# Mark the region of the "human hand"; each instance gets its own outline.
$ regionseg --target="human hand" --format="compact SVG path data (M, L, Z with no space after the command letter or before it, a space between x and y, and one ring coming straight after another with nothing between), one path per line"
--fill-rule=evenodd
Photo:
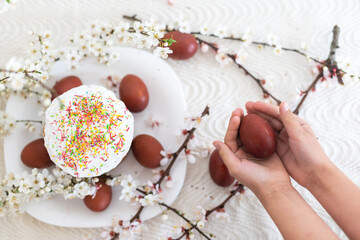
M256 195L269 193L277 187L287 186L291 186L289 175L279 157L276 153L266 160L259 160L247 154L239 147L238 138L238 132L241 120L241 118L244 114L242 109L239 108L234 110L229 121L229 125L225 137L225 143L215 140L214 145L219 152L221 157L228 169L230 174L240 182L252 190Z
M288 107L287 103L282 103L279 107L263 102L247 102L246 105L247 112L257 114L268 120L278 134L277 136L278 140L277 148L276 152L281 159L287 171L293 179L297 181L301 185L308 188L311 177L315 175L316 171L327 163L330 162L318 141L311 128L305 121L291 112Z

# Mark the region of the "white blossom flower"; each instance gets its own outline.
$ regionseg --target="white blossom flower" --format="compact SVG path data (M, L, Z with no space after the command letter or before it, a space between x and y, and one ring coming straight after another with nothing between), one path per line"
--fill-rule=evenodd
M277 45L279 44L279 40L278 36L277 36L273 34L269 34L267 37L267 41L269 45Z
M163 166L167 165L172 156L171 154L167 153L166 152L162 150L160 153L163 157L160 162L160 165Z
M245 50L244 48L240 48L236 53L236 57L235 59L236 63L241 64L243 64L246 60L248 56L248 54Z
M309 46L307 42L302 42L301 45L301 49L306 50L308 50Z
M122 191L121 196L120 194L119 200L124 200L128 202L130 202L135 196L136 198L136 195L135 190L131 190L131 189L124 188Z
M18 72L20 73L11 73L10 76L9 80L8 80L11 84L12 89L16 91L21 90L23 87L25 83L25 74L22 72Z
M201 229L202 228L206 225L205 224L203 221L198 221L197 226L197 227Z
M115 186L120 185L122 178L123 177L115 177L111 179L107 179L106 182L106 184L110 186Z
M74 49L73 49L67 53L66 57L69 61L69 66L73 68L74 67L76 67L78 63L81 59L81 55L78 53L80 52Z
M227 30L223 28L218 28L214 33L214 35L220 37L218 38L222 38L226 36L227 32Z
M141 198L139 201L139 203L143 206L152 206L157 203L161 201L162 199L161 195L157 194L148 194L143 197L145 198Z
M137 181L133 179L132 175L128 175L126 176L121 180L120 185L124 188L130 190L135 190L137 188L138 184L138 182Z
M179 21L178 25L179 27L179 31L185 33L190 33L190 26L189 22L182 20L184 21Z
M168 215L163 213L162 215L162 219L163 221L167 221L168 219Z
M242 37L241 36L242 42L244 44L241 44L245 47L248 47L252 42L252 33L250 28L246 28L244 33Z
M13 9L17 0L1 0L0 3L0 14L3 13L9 9Z
M154 118L153 114L150 114L148 118L148 119L145 120L145 124L150 127L154 129L157 129L160 124L160 122Z
M87 183L83 181L74 185L74 189L73 194L78 198L83 199L85 196L90 195L91 195L91 186Z
M282 51L282 48L280 44L277 44L273 50L275 55L277 55L277 56L281 55Z
M184 154L183 151L179 156L180 159L186 159L189 163L194 164L196 163L196 157L194 156L194 152L189 149L186 149Z
M232 63L232 59L228 57L226 53L218 51L216 55L215 56L216 61L220 63L220 65L222 68L227 66Z
M169 53L170 55L173 51L168 47L162 48L164 47L158 47L154 50L153 54L158 57L167 58Z
M200 45L200 49L202 53L205 53L209 51L209 48L208 44L204 43L201 43Z
M216 219L222 222L229 222L229 215L225 210L223 211L216 211L214 215Z
M128 33L130 26L130 24L126 22L121 22L121 23L117 25L114 29L115 35L116 33L118 37L121 37L129 34L129 31Z
M204 25L200 27L200 33L203 35L209 35L210 33L208 26Z
M173 188L174 186L174 181L169 175L166 182L166 187L169 188Z
M4 111L0 111L0 135L7 135L15 126L16 121L13 117L9 115L5 112Z

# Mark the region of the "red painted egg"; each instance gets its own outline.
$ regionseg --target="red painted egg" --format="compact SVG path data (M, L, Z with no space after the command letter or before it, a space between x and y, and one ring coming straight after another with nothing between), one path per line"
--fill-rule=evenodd
M53 90L55 90L58 95L60 95L71 89L82 85L82 81L76 76L67 76L69 77L65 77L58 81L56 83L53 88ZM52 97L52 101L54 98L56 97Z
M132 143L131 149L137 161L143 166L149 168L156 168L160 166L160 162L163 157L160 153L164 149L160 142L156 139L149 135L143 134L135 137Z
M38 139L31 142L25 146L21 153L21 159L24 164L29 167L34 168L46 168L51 166L54 164L51 160L47 151L44 145L44 141L41 137L41 139Z
M112 187L108 185L107 185L102 181L101 181L96 184L97 190L95 197L91 195L86 196L83 201L84 201L85 205L91 210L95 212L99 212L103 211L110 205L112 198Z
M171 38L177 41L171 45L170 48L173 52L174 53L169 54L169 57L176 60L185 60L190 58L195 55L199 47L195 37L191 34L179 32L180 31L173 31L165 34L164 39L169 39Z
M119 89L120 97L120 98L125 104L128 109L132 112L140 112L144 110L147 106L149 102L149 94L146 86L144 82L138 77L136 75L128 74L121 81Z
M235 180L230 174L227 167L224 163L220 156L218 151L216 150L211 154L209 164L209 172L212 179L217 185L224 187L230 186L234 181Z
M241 118L241 124L239 130L240 141L244 146L245 151L258 158L267 158L271 156L275 152L277 144L277 139L274 131L271 125L265 119L258 115L254 114L249 114Z

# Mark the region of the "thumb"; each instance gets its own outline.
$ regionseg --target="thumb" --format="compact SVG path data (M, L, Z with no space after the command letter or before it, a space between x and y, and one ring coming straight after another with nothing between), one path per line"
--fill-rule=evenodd
M218 152L221 158L227 167L231 175L235 177L235 178L238 177L233 175L237 172L241 169L241 162L231 150L227 145L219 141L215 141L213 144Z
M296 115L290 110L288 105L286 102L282 102L280 106L280 117L283 124L290 138L297 139L299 138L299 134L301 134L303 129L302 128L296 118Z

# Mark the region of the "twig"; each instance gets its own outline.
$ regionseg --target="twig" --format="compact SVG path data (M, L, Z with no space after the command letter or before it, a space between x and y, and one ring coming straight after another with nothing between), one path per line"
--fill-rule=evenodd
M339 69L335 58L336 56L336 49L339 48L338 42L340 31L340 29L336 24L333 28L333 38L330 46L330 50L328 58L323 62L322 61L323 65L328 67L330 71L331 77L336 74L339 84L343 85L344 84L342 78L343 71ZM309 94L310 91L314 88L316 84L323 76L323 70L322 67L319 73L309 87L304 91L303 92L303 96L301 100L296 107L294 111L295 114L298 114L300 108L306 99Z
M183 143L179 148L173 155L172 153L172 159L170 163L166 169L162 174L160 178L155 184L160 186L165 177L168 176L171 169L178 157L181 152L186 148L188 143L192 137L196 129L194 126L192 129L188 131L187 136ZM140 218L139 217L144 208L142 205L138 210L136 214L130 219L130 223L131 222ZM201 114L201 118L209 114L209 108L207 105ZM137 188L136 190L141 193L145 195L149 194L147 192L142 190L142 189ZM110 239L113 240L118 239L119 234L115 233L114 232L114 236Z
M6 76L8 77L5 77L1 79L0 78L0 82L4 81L10 78L10 76Z
M307 54L297 49L294 49L285 47L281 47L281 50L292 52L296 53L305 57L315 62L320 63L320 60L317 59L313 57L308 56ZM238 41L243 42L245 41L241 38L231 37L220 37L214 34L210 34L206 35L202 34L199 32L190 32L190 34L197 35L214 37L220 39L224 39ZM261 45L267 47L275 48L277 46L268 43L257 41L252 41L251 44L256 45Z
M141 206L136 213L130 220L130 223L134 221L139 219L141 213L144 208L145 207Z
M261 89L263 93L265 98L269 96L279 105L281 102L282 101L277 98L267 90L266 90L262 84L262 80L256 77L251 73L242 65L236 62L236 55L227 53L226 55L233 60L236 65L245 72L245 74L251 77L251 79L253 79ZM211 47L216 53L219 49L215 44L201 39L197 37L196 38L200 44L203 43L207 44L210 48Z
M170 210L179 216L187 222L194 228L203 236L207 239L210 240L211 240L210 237L209 237L201 230L195 225L187 218L180 212L176 209L164 203L160 203L158 204L165 207L169 210Z
M30 123L38 123L42 124L42 121L40 120L16 120L17 123L23 122Z
M14 73L18 73L20 72L24 73L26 77L38 83L45 89L52 93L55 99L59 95L55 90L47 86L42 82L38 79L30 75L32 73L36 73L40 74L42 73L36 70L28 71L27 70L21 71L15 71L11 70L3 69L0 68L0 72Z
M331 76L334 76L332 75L336 74L339 84L343 85L344 83L342 79L342 70L339 69L335 58L336 56L336 51L339 47L338 41L339 41L340 28L336 25L333 28L333 37L330 48L330 52L328 57L326 61L328 67L331 72Z
M219 209L224 208L226 203L234 196L235 196L236 193L242 191L244 187L244 185L240 184L239 184L236 189L231 191L229 195L223 202L219 204L215 207L211 209L206 211L206 213L205 217L207 217L215 211Z
M133 21L137 21L141 22L141 20L136 17L138 15L136 14L135 14L131 16L127 15L123 15L123 18L129 20Z
M311 84L306 90L302 92L303 94L303 96L301 100L298 104L294 111L295 114L298 114L299 112L299 110L303 103L307 97L310 91L314 88L316 84L323 76L323 71L321 70L317 76L315 78Z
M140 215L144 208L145 207L141 206L133 217L129 220L130 222L131 223L136 220L139 220ZM115 240L119 238L119 233L114 233L114 234L111 239L111 240Z
M169 173L173 165L180 154L184 149L186 149L188 143L192 137L196 129L194 126L192 129L188 131L188 134L186 138L183 143L176 152L172 154L172 159L170 163L166 169L163 173L160 178L156 183L155 185L159 185L159 188L164 179ZM207 105L201 114L201 118L209 114L209 108Z
M231 191L227 198L221 203L219 204L215 207L211 209L206 211L205 217L208 218L208 216L212 214L215 211L219 209L224 208L226 204L231 198L235 196L237 192L241 192L244 188L245 187L241 184L239 184L235 190ZM194 227L195 226L191 226L190 228L184 230L184 233L178 237L172 240L179 240L186 236Z
M232 40L237 41L243 42L244 40L240 37L232 37L230 36L220 37L214 34L209 34L205 35L198 31L193 31L189 34L198 35L212 37L220 39ZM321 64L321 61L315 58L310 56L303 52L297 49L290 48L286 47L281 47L281 50L292 52L293 52L300 55L312 60L313 61ZM256 45L261 45L267 47L275 48L277 46L264 42L256 41L252 41L251 44ZM141 19L137 18L137 14L132 15L134 16L124 15L123 14L123 18L129 20L133 21L137 21L141 22ZM169 31L169 29L165 29L168 31ZM172 29L175 30L177 29Z

